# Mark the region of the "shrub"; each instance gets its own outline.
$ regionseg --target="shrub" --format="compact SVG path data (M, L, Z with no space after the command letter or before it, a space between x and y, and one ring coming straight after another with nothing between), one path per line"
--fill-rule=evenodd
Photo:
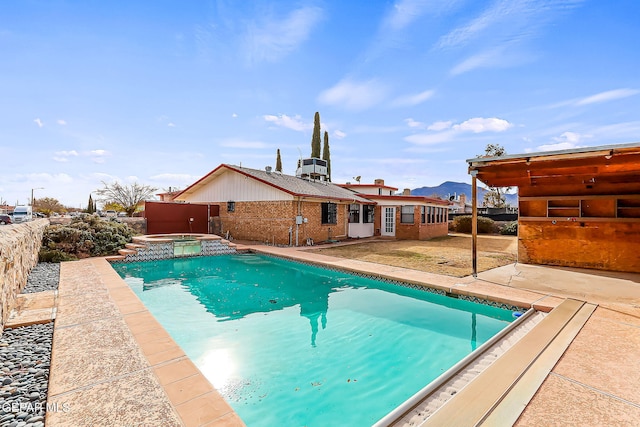
M61 257L60 253L64 253L74 259L115 254L120 249L130 242L134 232L125 224L114 221L107 221L93 215L82 215L75 218L67 225L53 225L46 228L43 237L42 248L40 254L41 261L48 257L57 259ZM61 258L58 262L66 260Z
M455 218L453 222L453 226L456 232L465 233L472 233L472 216L468 215L464 216L460 216ZM492 219L484 217L478 216L478 233L483 234L487 234L496 232L496 227L495 223Z
M58 262L77 260L75 256L71 255L59 250L51 250L42 248L39 253L39 262L43 262L60 263Z
M517 235L518 227L518 221L512 221L507 223L500 229L500 233L504 235Z

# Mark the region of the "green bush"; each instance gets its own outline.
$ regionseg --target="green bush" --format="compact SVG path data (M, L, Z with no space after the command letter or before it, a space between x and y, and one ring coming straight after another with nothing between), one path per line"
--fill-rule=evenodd
M465 233L472 233L472 216L468 215L456 217L453 221L453 227L456 232ZM480 216L479 215L477 219L478 223L478 234L488 234L496 232L496 227L495 223L492 219Z
M518 227L518 221L507 222L500 230L500 233L504 235L517 235Z
M71 255L59 250L51 250L42 248L39 253L39 262L43 262L60 263L58 262L77 260L75 256Z
M42 248L40 252L40 261L44 262L44 258L61 258L60 252L66 254L74 259L115 254L127 243L131 242L134 231L125 224L115 221L104 220L94 215L83 215L74 218L69 225L53 225L46 228L43 237Z

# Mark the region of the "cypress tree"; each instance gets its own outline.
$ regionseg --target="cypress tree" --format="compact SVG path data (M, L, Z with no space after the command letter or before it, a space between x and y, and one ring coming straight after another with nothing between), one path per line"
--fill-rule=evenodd
M321 154L320 150L321 148L320 124L320 119L319 112L316 112L314 119L314 126L311 144L311 157L320 158Z
M331 164L330 157L329 140L329 136L327 131L325 131L324 134L324 142L322 159L327 161L327 179L330 183L331 181Z
M282 164L280 150L281 149L277 149L277 156L275 170L279 172L282 172Z
M88 202L87 213L92 214L95 212L94 209L94 203L92 197L92 195L90 194Z

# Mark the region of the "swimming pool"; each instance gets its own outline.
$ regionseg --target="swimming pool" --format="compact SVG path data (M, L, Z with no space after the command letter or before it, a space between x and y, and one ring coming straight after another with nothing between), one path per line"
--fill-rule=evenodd
M231 405L248 426L295 425L317 426L332 425L366 426L374 423L513 321L511 311L339 272L265 256L245 254L173 259L148 262L113 264L115 268L175 340Z

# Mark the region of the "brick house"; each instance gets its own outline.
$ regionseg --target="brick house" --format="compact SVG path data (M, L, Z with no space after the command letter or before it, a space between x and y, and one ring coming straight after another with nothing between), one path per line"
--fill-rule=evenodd
M376 179L373 184L341 184L340 186L351 190L376 203L374 218L374 235L387 236L405 240L424 240L448 235L448 201L420 196L412 196L409 189L405 189L402 194L396 194L398 188L386 186L383 179Z
M351 237L369 237L373 235L373 216L374 202L351 191L326 181L316 173L302 173L292 176L273 171L269 167L259 170L226 164L222 164L173 198L177 202L219 204L220 231L236 239L267 242L272 244L291 245L304 245L313 242L333 241Z

